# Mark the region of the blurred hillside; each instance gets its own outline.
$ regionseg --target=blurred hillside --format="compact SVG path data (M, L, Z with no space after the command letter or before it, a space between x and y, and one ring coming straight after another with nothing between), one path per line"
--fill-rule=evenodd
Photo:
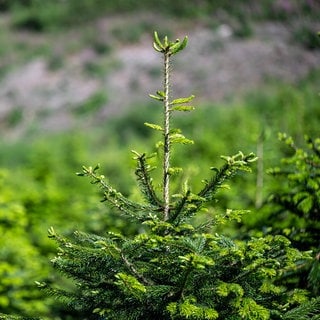
M235 6L227 2L198 1L191 5L185 1L143 1L133 7L131 1L110 2L98 1L35 1L1 0L0 5L0 112L1 136L7 138L16 138L29 132L48 131L58 131L83 124L87 125L100 123L130 108L135 108L150 103L147 95L159 87L161 78L158 58L150 46L153 30L176 37L190 36L190 48L175 61L174 74L175 94L180 95L190 91L196 95L198 104L207 101L214 102L239 97L273 82L295 83L319 69L320 47L316 34L320 29L320 4L316 1L265 1L257 2L239 1Z

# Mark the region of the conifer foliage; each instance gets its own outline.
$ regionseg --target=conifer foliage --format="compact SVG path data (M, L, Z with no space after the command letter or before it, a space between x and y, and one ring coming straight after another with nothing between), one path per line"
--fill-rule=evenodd
M112 187L103 175L98 174L99 167L84 167L80 175L88 178L102 190L104 201L129 219L136 219L141 225L141 232L132 237L107 232L104 237L75 231L72 237L65 237L57 233L53 228L49 228L49 236L59 244L59 252L52 262L52 266L74 282L75 288L69 289L46 283L39 283L40 287L52 294L78 313L78 319L150 319L208 319L231 320L241 319L254 320L281 319L318 319L316 315L320 308L320 300L309 300L305 291L293 289L289 291L274 282L284 273L295 268L298 261L310 259L309 255L291 247L289 240L281 235L269 235L263 238L253 238L248 241L237 241L213 231L216 225L235 219L240 219L243 211L229 209L226 213L207 224L196 225L192 217L199 214L206 207L214 205L217 193L224 184L240 171L249 171L256 158L253 153L245 154L239 152L235 155L222 157L224 164L219 168L212 168L211 173L204 182L201 190L193 191L186 181L182 184L179 192L172 193L171 182L183 169L171 166L172 149L178 144L193 144L192 140L185 137L179 129L170 127L173 114L194 110L190 104L194 96L172 99L170 95L170 58L186 47L188 39L169 41L167 36L160 40L155 32L153 47L163 57L164 67L163 89L150 96L163 107L163 124L145 123L148 127L161 133L161 140L157 145L161 159L162 181L156 184L152 178L151 155L133 151L136 162L136 177L143 201L139 203L131 200Z
M268 229L269 233L283 234L291 240L293 246L300 250L313 250L313 260L308 263L301 266L297 272L296 281L291 274L288 280L289 284L291 285L307 288L315 296L320 295L320 241L319 237L320 231L320 138L313 139L307 136L305 138L305 148L298 146L292 137L282 133L279 136L279 140L285 143L288 147L289 155L281 160L279 166L268 170L268 173L274 177L277 183L274 186L263 211L263 219L258 223L260 228L267 220L272 229Z

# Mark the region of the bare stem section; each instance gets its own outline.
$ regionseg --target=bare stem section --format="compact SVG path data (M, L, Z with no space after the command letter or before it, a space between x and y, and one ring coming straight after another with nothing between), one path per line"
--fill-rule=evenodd
M170 101L169 96L170 92L170 81L169 77L170 73L169 71L170 63L170 51L164 53L164 101L163 99L164 107L164 146L163 169L163 188L164 210L164 219L165 221L169 219L170 201L170 175L169 171L170 165Z

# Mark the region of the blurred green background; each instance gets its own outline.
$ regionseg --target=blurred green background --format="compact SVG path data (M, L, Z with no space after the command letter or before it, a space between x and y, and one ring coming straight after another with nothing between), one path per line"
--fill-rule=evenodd
M277 139L278 132L285 132L292 136L298 145L303 145L304 135L319 137L320 110L320 42L317 33L320 29L320 2L315 0L210 1L158 0L143 1L63 0L0 0L0 250L0 313L58 319L72 318L72 314L52 299L43 296L33 282L45 279L57 282L64 281L50 269L50 261L57 249L47 238L47 229L52 226L61 233L68 234L76 230L103 234L107 231L120 231L129 235L140 231L136 226L99 202L100 194L90 184L75 175L82 165L101 163L101 171L118 190L136 200L140 198L135 189L134 168L130 149L151 153L158 138L144 126L144 122L157 122L161 115L161 108L148 98L148 94L161 88L161 61L150 46L154 29L173 38L189 35L190 45L180 57L174 60L172 84L173 94L177 96L195 94L196 112L173 119L174 125L183 129L186 135L195 140L195 145L176 150L175 163L184 168L184 177L188 176L194 190L200 187L200 180L208 174L209 168L220 164L220 155L234 154L239 150L258 153L260 163L253 173L236 178L231 190L221 193L218 204L207 215L229 208L251 209L253 213L244 218L244 226L231 225L220 231L243 238L249 227L256 224L260 208L270 192L276 188L277 182L266 174L267 169L280 163L281 158L291 154Z

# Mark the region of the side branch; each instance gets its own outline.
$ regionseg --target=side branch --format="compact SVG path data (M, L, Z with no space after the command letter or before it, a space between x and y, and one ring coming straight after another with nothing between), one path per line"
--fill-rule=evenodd
M158 213L159 209L158 206L139 204L130 200L115 189L106 183L103 175L99 175L94 172L100 167L96 166L94 169L91 167L83 167L83 172L77 174L80 176L87 176L91 178L91 184L98 184L103 192L103 197L102 202L107 201L113 206L120 210L124 214L138 220L144 221L150 212Z
M135 269L134 265L124 256L123 252L121 252L121 258L130 271L145 285L154 285L153 281L147 279Z
M163 205L161 201L157 196L152 183L152 180L149 174L150 169L149 168L146 162L146 158L145 154L141 154L143 155L139 155L136 157L137 163L137 167L135 173L140 183L141 191L145 197L148 202L153 205L159 207L163 207Z

